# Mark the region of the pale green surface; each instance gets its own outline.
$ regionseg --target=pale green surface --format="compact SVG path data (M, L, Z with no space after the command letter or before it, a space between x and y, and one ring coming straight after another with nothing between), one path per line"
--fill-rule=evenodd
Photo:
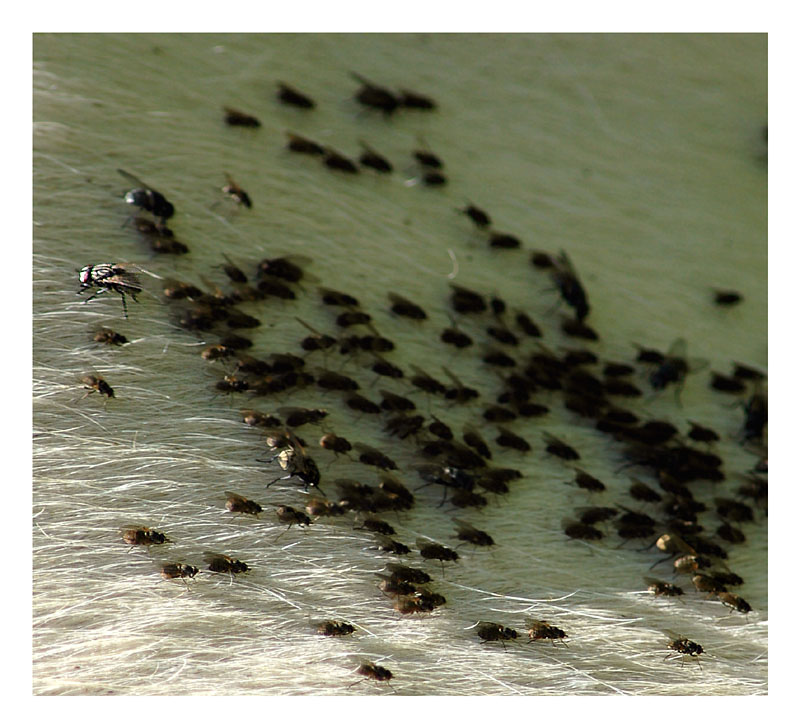
M532 454L534 486L467 519L505 541L508 548L470 559L449 576L449 607L433 620L395 620L365 574L378 567L356 551L348 527L316 526L297 548L271 553L251 589L294 587L303 617L336 612L370 626L374 640L333 645L300 637L302 651L279 637L303 629L293 609L280 601L264 625L263 608L219 585L195 585L191 598L154 577L147 558L119 547L114 529L122 523L164 519L187 545L262 552L263 546L222 514L218 496L232 481L262 503L303 502L292 489L264 492L257 437L235 422L240 403L209 394L214 377L200 364L193 337L175 333L157 299L146 295L124 323L117 299L80 303L74 270L90 262L131 260L160 275L221 281L222 250L243 266L269 254L299 252L314 259L309 270L329 287L355 292L399 348L396 363L419 362L434 373L442 352L434 337L447 321L448 248L459 261L458 283L505 297L549 325L548 346L570 343L554 330L556 294L520 253L491 252L456 209L470 200L490 211L497 229L518 234L529 249L568 250L590 294L590 322L603 339L594 349L608 359L631 358L633 341L665 349L678 335L715 370L726 371L732 359L766 368L766 172L761 129L766 122L766 38L762 36L36 36L34 44L34 421L41 438L35 461L37 529L35 533L34 680L36 692L225 693L337 692L351 681L344 651L393 656L398 692L413 694L605 693L750 693L766 691L766 523L763 514L729 564L748 581L740 591L759 612L749 623L693 596L673 606L635 596L652 556L603 548L590 559L581 544L564 545L559 520L587 499L566 485L565 467ZM479 618L521 622L503 613L528 607L510 600L464 603L469 587L532 600L584 591L563 601L577 631L573 646L531 681L519 664L545 669L529 649L489 650L463 629ZM178 210L173 227L192 253L176 261L150 258L123 223L126 213L117 166L132 171L166 194ZM361 138L389 157L398 169L391 178L344 178L282 149L287 128L355 155ZM683 412L669 395L641 405L652 416L696 419L734 437L742 414L708 392L706 371L691 377L682 395ZM434 95L442 108L434 114L400 112L390 120L357 108L348 71ZM289 315L331 331L331 317L309 297L297 307L241 308L264 319L258 352L285 351L301 336ZM558 416L541 426L571 439L586 456L584 467L624 492L628 484L602 438ZM710 658L701 673L663 662L652 628L701 629ZM450 184L441 191L403 184L413 176L407 152L422 139L445 160ZM384 314L386 289L414 296L432 315L425 338ZM142 343L114 353L86 346L89 326L109 323ZM418 508L403 532L447 540L452 530L438 510ZM278 105L272 95L278 78L295 84L319 102L311 115ZM108 406L80 396L79 376L90 369L104 373L119 394ZM252 196L255 209L235 212L218 201L227 170ZM250 111L263 121L260 130L229 129L220 121L222 104ZM238 613L237 663L222 671L210 655L230 647L213 636L226 632ZM747 301L729 312L709 304L711 286L740 289ZM459 357L446 363L475 386L491 375ZM722 450L732 473L752 464L733 442ZM343 434L375 444L383 436L339 419ZM93 670L69 672L84 660L87 624L92 625ZM200 618L204 642L194 655L191 623ZM601 619L643 618L644 622L607 629ZM130 625L131 598L145 611ZM77 600L67 623L53 617ZM177 678L166 686L152 665ZM91 540L72 551L76 532ZM346 576L339 570L349 562L362 564ZM87 601L100 588L109 601Z

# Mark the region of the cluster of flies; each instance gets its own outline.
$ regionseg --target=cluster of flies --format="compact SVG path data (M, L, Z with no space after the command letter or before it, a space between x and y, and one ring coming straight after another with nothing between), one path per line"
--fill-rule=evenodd
M528 638L528 643L547 640L555 646L557 639L561 644L568 635L564 630L545 621L526 618L525 622ZM482 621L475 625L475 630L482 643L495 642L500 642L505 650L505 643L518 638L518 633L515 629L504 626L498 623Z
M533 445L511 429L511 423L547 416L553 406L535 400L558 393L565 408L619 445L624 465L648 470L656 487L633 478L629 498L661 512L649 514L625 505L583 507L563 523L567 537L591 542L605 537L604 524L611 520L622 541L645 541L667 556L676 575L687 575L697 590L744 614L752 610L746 601L729 590L743 581L723 566L728 551L705 535L698 516L709 508L693 495L693 483L725 481L722 459L710 449L721 436L701 424L689 421L685 433L667 421L646 420L621 403L645 396L641 383L655 393L672 387L677 395L694 367L680 338L665 352L641 346L632 361L602 361L588 348L564 348L559 354L542 344L543 330L523 309L510 309L502 299L450 283L450 323L436 337L452 351L478 350L482 369L499 382L499 392L490 396L465 384L444 365L435 377L415 363L405 370L390 360L396 345L378 331L373 320L353 295L317 285L321 304L332 313L335 329L325 334L298 318L301 354L277 351L262 357L248 352L254 342L243 333L262 324L237 306L272 299L290 303L318 280L304 271L310 260L296 254L262 259L249 274L228 259L221 266L228 280L227 291L204 280L204 288L175 279L164 280L163 295L178 327L199 336L218 338L201 352L202 360L224 366L227 372L214 386L221 393L271 398L314 387L327 396L337 392L346 408L357 414L382 418L385 435L406 447L421 485L442 486L442 501L457 509L486 507L488 495L507 495L510 483L524 476L519 470L499 466L484 433L495 428L494 444L504 452L529 453ZM265 432L266 444L285 475L271 481L297 479L310 493L303 509L278 503L274 515L286 526L307 527L319 518L355 514L354 528L372 533L376 550L404 558L413 552L377 514L413 509L415 496L395 473L401 466L381 449L349 440L325 427L328 409L282 406L269 413L250 408L242 409L242 421ZM743 444L759 455L759 464L738 489L739 497L766 504L766 446L767 402L761 372L736 362L730 374L712 373L710 389L743 397L744 420L740 435ZM593 343L600 337L586 322L590 312L589 297L567 253L531 252L531 266L547 275L571 315L560 320L564 336ZM166 224L176 210L164 195L124 170L118 172L134 186L123 198L143 213L130 219L153 253L183 254L189 251ZM447 602L444 596L430 589L431 574L400 562L388 562L380 573L378 587L401 615L430 612ZM118 293L127 319L128 303L144 290L135 264L99 263L79 270L80 293ZM361 167L388 174L395 166L365 142L357 163L326 146L287 131L289 151L319 157L328 168L353 174ZM299 428L323 427L318 448L377 471L377 485L350 478L333 479L338 498L323 490L322 472ZM390 116L401 109L434 110L431 98L406 90L394 91L352 74L360 85L353 98L364 107ZM480 421L463 427L459 437L437 414L422 415L415 401L393 389L406 384L432 402L473 407L483 398ZM603 493L607 485L576 465L581 453L559 437L541 429L542 455L559 459L572 469L574 485L590 494ZM752 509L740 499L716 497L717 538L734 545L747 540L739 525L754 518ZM472 203L459 209L495 249L522 249L519 237L495 230L489 213ZM423 326L430 316L416 301L389 291L387 311L412 325ZM424 147L412 152L426 185L445 184L442 159ZM172 542L165 534L147 526L124 526L121 538L131 546L159 547ZM235 575L250 571L248 564L231 556L206 552L207 571ZM454 519L456 539L476 547L493 547L493 537L463 520ZM563 641L567 633L546 621L526 621L529 641ZM417 540L420 559L456 563L459 553L439 543ZM517 639L517 630L492 622L479 622L475 630L484 643ZM317 105L309 96L281 81L276 96L281 103L309 111ZM258 517L264 507L242 495L227 490L225 506L231 513ZM164 579L194 578L201 569L182 562L164 562L160 569ZM363 380L342 371L357 365L387 384L378 387L379 397L366 397ZM655 596L682 597L679 585L647 576L644 581ZM356 631L349 623L333 620L314 625L321 636L346 636ZM697 657L704 648L685 637L674 636L667 647L683 656ZM251 197L227 174L223 193L243 207L252 208ZM258 118L225 106L225 121L229 126L260 127ZM81 379L87 390L112 398L115 391L97 374ZM105 327L95 332L94 341L109 346L127 345L125 336ZM388 682L391 671L366 661L357 670L365 678ZM741 295L732 291L715 291L714 301L723 307L739 303ZM476 327L486 333L476 343Z
M329 169L348 174L357 174L363 168L382 174L391 174L396 167L389 159L363 140L358 140L361 150L356 161L331 147L287 130L287 149L292 152L317 157ZM388 116L402 109L411 109L419 111L434 111L437 107L436 102L428 96L406 89L395 91L368 80L356 73L350 74L360 85L354 96L354 100L366 109L379 111ZM424 148L412 150L412 157L419 170L419 178L426 186L440 186L446 184L447 179L442 171L444 165L439 156ZM307 111L315 109L318 105L309 95L283 82L278 82L277 99L282 104ZM225 123L230 126L258 128L262 125L256 116L230 107L223 107Z

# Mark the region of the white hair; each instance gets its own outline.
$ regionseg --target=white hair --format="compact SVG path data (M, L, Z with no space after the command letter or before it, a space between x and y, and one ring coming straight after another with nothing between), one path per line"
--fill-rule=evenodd
M458 47L442 53L414 46L423 64L407 83L438 96L442 110L385 120L359 111L330 39L319 40L330 67L294 69L321 105L307 118L239 89L240 79L200 52L206 40L178 38L161 56L135 44L147 63L173 71L167 95L157 77L136 75L131 48L115 59L109 39L83 39L87 51L115 82L72 77L46 57L36 67L34 310L33 678L38 695L365 695L766 694L767 685L766 510L760 503L725 565L745 579L735 590L754 607L746 616L704 596L642 540L624 542L609 525L596 543L568 539L561 523L586 504L645 510L627 494L631 479L652 474L626 460L619 443L567 408L559 391L535 394L549 414L507 425L532 445L526 455L494 445L497 429L480 415L501 391L501 371L480 360L490 346L491 313L455 318L476 344L459 352L438 340L451 321L450 282L505 300L510 329L515 311L525 311L543 328L542 344L561 355L566 347L588 347L604 361L634 361L638 344L665 351L678 336L687 339L691 369L678 399L671 388L654 397L642 364L632 380L647 394L629 405L642 419L666 419L684 433L693 420L718 430L726 481L690 483L692 493L710 509L699 518L710 538L719 524L713 498L732 497L758 457L741 444L741 399L708 389L709 370L726 372L734 361L766 365L765 180L743 131L738 149L715 147L703 129L705 110L649 99L642 75L632 70L615 104L594 98L588 88L614 88L613 79L560 80L555 56L538 90L528 89L526 70L495 55L481 77ZM363 395L379 403L381 387L414 399L420 414L439 416L460 437L465 423L478 427L493 450L493 465L522 470L506 495L490 495L485 508L457 510L442 502L442 486L424 484L414 467L421 457L412 437L402 440L385 433L386 415L359 415L346 407L342 394L310 387L270 396L219 393L214 386L235 364L203 361L199 353L219 336L180 328L175 304L161 295L167 278L231 290L220 267L228 256L252 278L259 259L293 254L308 258L295 301L267 300L236 305L262 323L247 331L255 357L287 352L304 356L312 374L326 367L357 379ZM377 469L322 450L316 442L324 431L380 448L400 464L397 476L416 496L412 511L381 514L413 552L404 558L384 554L351 513L288 529L274 514L280 503L302 510L311 495L296 478L269 483L282 475L261 429L242 423L241 407L275 413L284 406L323 407L330 414L321 424L296 428L319 466L324 494L335 501L338 477L377 485ZM309 333L296 319L333 336L347 335L316 291L318 285L349 292L397 348L384 356L408 373L403 381L377 378L368 355L305 354L298 344ZM177 213L168 223L190 250L188 255L152 257L129 224L118 166L132 170L174 203ZM397 163L394 174L346 177L282 148L286 125L347 152L363 137ZM565 336L558 326L569 311L548 275L528 262L533 250L568 251L587 291L598 342L586 344ZM378 588L378 573L393 560L427 570L447 603L426 614L401 616ZM146 290L124 310L113 290L89 303L76 296L79 268L107 261L135 266ZM481 400L463 405L413 390L407 379L411 363L446 382L443 366L481 393ZM605 493L589 494L575 486L573 469L544 451L544 430L562 438L581 453L577 464L607 485ZM458 209L470 200L488 210L497 229L520 235L524 250L494 250ZM420 136L446 161L447 187L424 189L409 158ZM259 130L225 128L219 108L231 98L260 117ZM459 550L458 563L423 562L414 544L427 538ZM428 311L426 322L406 320L389 312L388 291L408 297ZM497 546L485 549L458 542L453 516L491 534ZM567 632L565 642L527 641L526 618L545 620ZM206 551L246 561L251 570L234 576L207 571ZM119 529L144 525L169 537L162 545L129 546ZM222 198L223 170L229 170L254 201L250 211ZM474 625L494 621L518 632L514 641L482 643ZM256 517L226 511L226 490L259 502L265 510ZM704 654L694 659L669 650L666 629L702 644ZM684 586L682 598L653 597L643 580L652 575ZM732 311L713 306L712 287L741 289L746 300ZM390 59L413 41L398 36L389 57L367 74L406 80ZM356 629L349 637L321 637L313 624L328 619L349 621ZM366 659L392 670L390 684L361 680L356 669ZM742 115L738 89L710 100L719 115ZM36 42L63 60L79 40L58 35ZM170 561L199 567L193 579L162 579L159 568ZM128 337L123 346L97 344L91 334L104 325ZM87 373L106 379L115 398L84 389ZM538 348L523 334L521 345L503 349L521 362ZM710 186L723 177L729 193L716 195L692 177L703 171ZM219 67L217 85L190 84ZM516 58L528 58L519 39L508 38ZM622 117L641 113L642 129Z

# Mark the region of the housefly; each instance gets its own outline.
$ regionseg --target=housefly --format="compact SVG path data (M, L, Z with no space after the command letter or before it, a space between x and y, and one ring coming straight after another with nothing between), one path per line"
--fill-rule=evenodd
M311 98L287 84L283 82L278 82L278 92L277 97L282 103L305 109L311 109L315 107L315 103Z
M551 640L555 645L555 640L563 641L568 636L563 630L544 621L526 618L525 622L529 638L529 642L546 639Z
M569 257L566 252L562 251L556 261L556 266L552 271L551 275L564 301L575 310L576 318L581 323L587 316L590 309L585 290L580 281Z
M430 541L418 539L416 544L423 559L439 560L442 565L446 561L452 561L454 562L459 560L459 556L457 552L443 545Z
M607 520L615 516L618 512L616 508L598 506L596 507L584 507L577 510L579 516L580 522L586 525L593 525Z
M164 579L187 578L193 578L199 571L199 569L191 565L180 563L166 563L161 565L160 573Z
M410 553L410 548L402 543L392 539L385 535L377 534L378 543L379 543L378 549L387 553L393 553L399 555L405 555Z
M268 276L276 278L292 283L297 283L303 278L304 274L303 266L312 262L311 258L301 255L292 255L273 258L266 258L261 260L258 264L258 268L257 273L259 277Z
M575 471L576 475L575 480L577 486L590 492L603 492L606 488L605 484L601 481L582 470L576 468Z
M415 149L412 154L413 156L420 165L433 169L441 169L445 166L440 157L426 149Z
M484 297L480 294L464 287L451 283L452 292L451 297L451 303L454 309L459 313L481 313L487 310L487 306Z
M671 583L653 578L645 577L644 580L648 587L648 590L656 596L680 596L684 594L683 589Z
M481 621L476 626L476 631L482 642L501 641L505 650L505 641L515 639L519 636L514 629L508 628L498 623Z
M492 231L489 237L489 245L491 248L506 249L516 249L520 248L522 244L520 239L517 236L507 233Z
M542 251L533 251L530 260L533 266L540 269L550 269L554 268L556 264L554 258L549 253Z
M338 307L359 307L359 301L354 297L349 294L322 287L319 290L323 303L326 305Z
M352 625L346 622L337 620L327 620L317 624L316 627L318 634L326 636L345 636L353 633L355 629Z
M287 505L278 505L276 509L276 515L281 522L289 525L289 529L293 525L297 525L303 527L307 526L311 524L311 520L308 515Z
M440 338L442 342L446 343L461 349L472 345L473 341L471 337L456 327L448 327L442 331Z
M225 112L225 122L231 126L239 126L257 128L261 126L260 122L256 117L241 111L226 106L222 108Z
M478 529L463 520L454 519L457 529L456 537L460 540L479 546L493 546L495 543L491 535L484 531Z
M667 644L668 649L672 650L683 656L697 657L704 652L703 647L697 643L683 636L677 634L669 630L664 630L665 634L671 639Z
M247 572L251 569L246 563L227 555L207 551L204 555L208 565L208 570L217 573L225 573L234 574Z
M254 426L269 428L279 428L282 424L281 420L273 415L260 412L256 410L248 409L241 410L242 417L242 421L249 426Z
M355 448L360 452L359 461L365 464L373 466L383 470L397 470L398 466L393 460L376 449L362 443L355 443Z
M417 320L423 320L427 318L427 314L421 307L404 297L390 291L387 295L392 304L391 311L397 315Z
M531 447L529 443L521 437L517 435L501 425L497 425L498 429L500 433L495 440L496 443L502 447L506 447L517 450L521 452L526 452L530 451Z
M429 97L406 89L400 89L400 94L398 100L400 106L420 110L432 110L436 108L436 102Z
M407 594L403 595L398 594L393 601L395 609L402 614L411 614L429 612L446 602L445 596L430 591L422 587L417 587Z
M743 428L744 439L751 442L762 441L764 430L767 424L768 416L768 404L767 397L760 391L756 391L747 402L745 406L745 420Z
M374 84L355 72L349 74L362 85L356 93L355 97L358 102L365 106L381 110L388 115L394 112L400 104L399 98L389 90L383 87Z
M359 394L350 394L345 401L345 403L350 409L367 414L379 414L381 411L381 407L368 399Z
M291 151L298 153L307 154L315 156L323 156L325 153L325 148L316 142L291 132L286 132L288 139L287 148Z
M159 545L170 542L170 539L163 533L146 526L136 525L128 525L121 528L121 533L123 541L130 545L142 545L146 546L155 545Z
M518 312L515 317L515 321L517 325L528 337L540 338L542 334L540 327L524 312Z
M573 448L549 433L546 432L542 434L546 444L546 451L564 460L575 460L580 459L579 453Z
M325 147L323 157L323 163L331 169L353 174L359 173L358 166L351 160L332 148Z
M123 335L118 333L107 327L102 327L94 333L93 340L98 343L120 346L128 343L128 339Z
M431 576L422 570L406 566L398 562L391 562L386 564L385 568L390 572L391 577L401 582L406 582L414 584L423 584L431 582Z
M128 264L108 263L101 263L83 267L79 272L80 290L76 293L80 294L91 289L97 289L85 302L87 303L102 293L112 291L121 295L124 315L127 319L126 293L136 301L136 295L143 290L139 277L125 266Z
M81 378L81 381L85 386L88 391L86 396L96 391L100 394L105 396L110 399L116 397L113 388L101 377L91 374L93 375L87 375Z
M381 519L369 517L365 517L355 528L359 530L361 529L385 536L395 535L395 530L389 523Z
M256 515L262 512L262 508L259 504L240 495L226 490L226 501L225 505L228 510L233 513L242 513L252 515Z
M753 610L749 603L739 596L729 592L725 591L717 593L716 597L733 611L734 610L744 613L748 613Z
M715 431L711 429L690 421L691 428L687 434L687 437L697 442L706 442L706 443L718 441L720 437Z
M482 229L491 226L491 218L485 211L470 203L467 207L463 208L458 211L468 216L475 226Z
M387 174L393 172L393 166L388 160L362 141L361 144L363 150L359 158L359 162L362 166L371 168L383 174Z
M313 498L306 503L305 509L309 516L316 518L324 516L339 516L344 515L345 511L341 505L325 499Z
M669 384L674 383L680 386L683 382L689 370L689 365L686 356L686 339L679 338L673 342L663 360L651 374L649 380L652 387L657 390L664 390Z
M463 429L463 442L484 458L488 459L492 459L492 454L487 444L474 427L467 425L465 425Z
M299 407L282 407L277 410L284 419L285 424L291 428L296 428L306 424L316 424L329 415L325 409L311 409Z
M392 412L404 412L416 410L416 406L413 401L405 397L398 395L387 390L382 389L378 391L382 397L380 405L381 409Z
M321 437L319 442L320 446L336 454L345 454L352 450L352 445L348 440L333 433L326 433Z
M714 301L717 305L724 306L731 306L740 303L744 297L740 293L732 290L716 290L714 293Z
M593 540L599 540L603 538L603 532L591 525L565 519L562 523L563 531L569 538L588 541Z
M248 208L252 208L252 203L249 196L233 179L230 174L226 173L225 174L228 183L222 188L222 192L232 198L236 202Z
M718 391L735 394L744 392L746 389L746 383L734 377L730 377L717 372L711 372L710 387Z
M372 679L379 682L388 681L393 678L393 673L388 669L369 661L363 661L357 670L357 673L365 678Z

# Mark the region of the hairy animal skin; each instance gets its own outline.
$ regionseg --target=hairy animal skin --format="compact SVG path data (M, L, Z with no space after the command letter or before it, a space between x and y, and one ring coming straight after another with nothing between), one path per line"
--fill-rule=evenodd
M333 88L342 108L312 110L302 134L332 128L331 144L350 155L366 123L371 144L399 162L415 144L419 130L447 163L448 186L437 190L402 184L401 163L391 177L343 176L282 149L288 110L260 99L249 108L263 123L259 130L230 128L197 111L197 93L219 110L234 79L218 64L232 48L243 57L260 52L259 37L173 38L168 48L158 36L36 38L34 179L33 550L33 692L38 695L433 695L766 694L767 685L766 509L756 503L754 522L736 524L748 540L728 547L727 567L745 579L733 589L754 607L747 616L692 591L688 577L675 576L647 541L621 542L610 523L600 542L568 540L560 523L584 506L649 507L627 497L631 477L640 477L666 496L640 466L626 468L622 445L564 406L562 392L533 393L551 412L507 424L533 447L527 454L495 446L496 426L482 422L481 412L501 390L500 372L480 360L485 350L454 350L437 339L450 322L450 282L506 300L505 324L519 335L512 311L525 310L544 332L508 353L520 361L539 341L557 353L576 344L560 332L561 308L547 273L529 264L530 249L567 250L592 302L588 322L601 338L587 344L604 361L635 361L635 342L665 351L676 337L719 372L742 360L766 372L765 178L754 151L728 127L711 133L706 109L674 103L700 83L669 54L664 72L636 67L665 43L679 59L722 50L758 103L744 108L740 86L720 78L713 118L761 118L763 45L756 37L696 37L688 47L663 37L630 39L624 47L634 67L622 79L609 68L578 78L599 54L624 50L611 35L572 40L535 37L553 68L521 99L530 47L509 36L507 56L479 75L475 53L489 40L434 37L428 50L414 37L294 37L291 41L330 61L321 69L296 59L280 76L302 88ZM214 383L235 371L235 359L208 363L199 354L219 339L209 332L181 329L161 278L233 290L220 268L224 253L254 279L257 261L300 253L317 282L290 284L298 299L243 302L235 306L263 323L246 331L255 357L286 352L305 357L308 372L330 369L357 379L363 395L379 403L381 387L414 400L419 415L440 417L458 437L467 423L479 428L493 453L492 467L518 468L524 475L480 510L441 506L443 487L419 479L410 443L382 431L391 414L361 415L345 407L343 393L311 386L264 397L216 392ZM382 449L402 467L392 473L415 494L413 510L380 513L413 554L400 557L380 551L352 513L288 529L274 514L280 503L302 510L318 492L284 476L260 429L242 423L243 407L275 414L284 405L328 409L323 430ZM678 400L670 390L647 400L615 400L646 419L668 420L685 432L691 419L721 433L713 451L724 460L725 482L689 484L694 496L710 505L701 520L710 539L718 526L713 497L732 497L757 458L740 444L741 411L690 373ZM301 319L323 333L340 336L334 320L343 310L321 304L317 284L356 295L378 332L396 344L384 357L407 373L405 379L375 378L369 353L303 352ZM176 260L151 256L125 222L118 166L137 171L176 204L170 226L192 251ZM343 50L378 61L367 73L435 96L437 112L396 111L391 134L381 114L361 119L347 71L336 66ZM128 320L111 293L85 304L75 294L78 268L108 259L141 265L143 293L128 303ZM428 612L403 616L377 587L390 560L425 570L447 602ZM351 478L377 487L382 472L318 447L320 424L297 427L320 470L325 497L337 500L336 478ZM525 635L525 617L551 622L570 635L566 643L480 642L473 625L493 621ZM461 213L467 199L486 208L502 229L519 230L524 250L493 250ZM466 405L411 389L411 363L450 386L443 364L483 397ZM578 450L580 467L607 485L607 492L591 495L573 485L574 469L543 451L545 429ZM213 205L227 169L253 196L253 210ZM700 666L669 660L665 628L704 645ZM119 535L127 524L142 524L168 535L169 544L130 547ZM386 292L394 291L422 306L429 318L421 323L392 315ZM457 541L453 516L491 534L496 545L486 549ZM413 545L421 538L458 549L458 562L423 561ZM744 292L744 302L730 312L707 304L710 284ZM223 553L248 564L248 573L210 574L204 553ZM483 344L492 313L459 315L458 327ZM655 597L643 585L643 575L680 583L684 597ZM225 491L234 491L264 507L258 516L227 512ZM115 399L85 395L80 378L91 371L114 387ZM356 669L366 659L392 670L391 684L359 679ZM333 639L317 634L315 624L328 619L352 623L355 633ZM201 569L192 579L163 579L160 566L178 561ZM128 345L104 348L91 339L101 325L126 335ZM127 60L142 54L168 75L143 78ZM643 128L667 130L645 153L639 152ZM198 69L223 78L221 87L197 89ZM94 76L89 67L106 68L123 98ZM646 368L638 366L633 381L650 395ZM663 82L664 97L644 104L655 81ZM616 107L603 100L612 88L626 89ZM84 96L108 98L102 107L73 103ZM447 111L472 109L479 106L456 125ZM434 59L446 66L432 75L421 73ZM108 115L129 119L111 132ZM465 95L473 78L482 78L474 97ZM269 39L289 54L290 38ZM217 40L227 51L208 57Z

